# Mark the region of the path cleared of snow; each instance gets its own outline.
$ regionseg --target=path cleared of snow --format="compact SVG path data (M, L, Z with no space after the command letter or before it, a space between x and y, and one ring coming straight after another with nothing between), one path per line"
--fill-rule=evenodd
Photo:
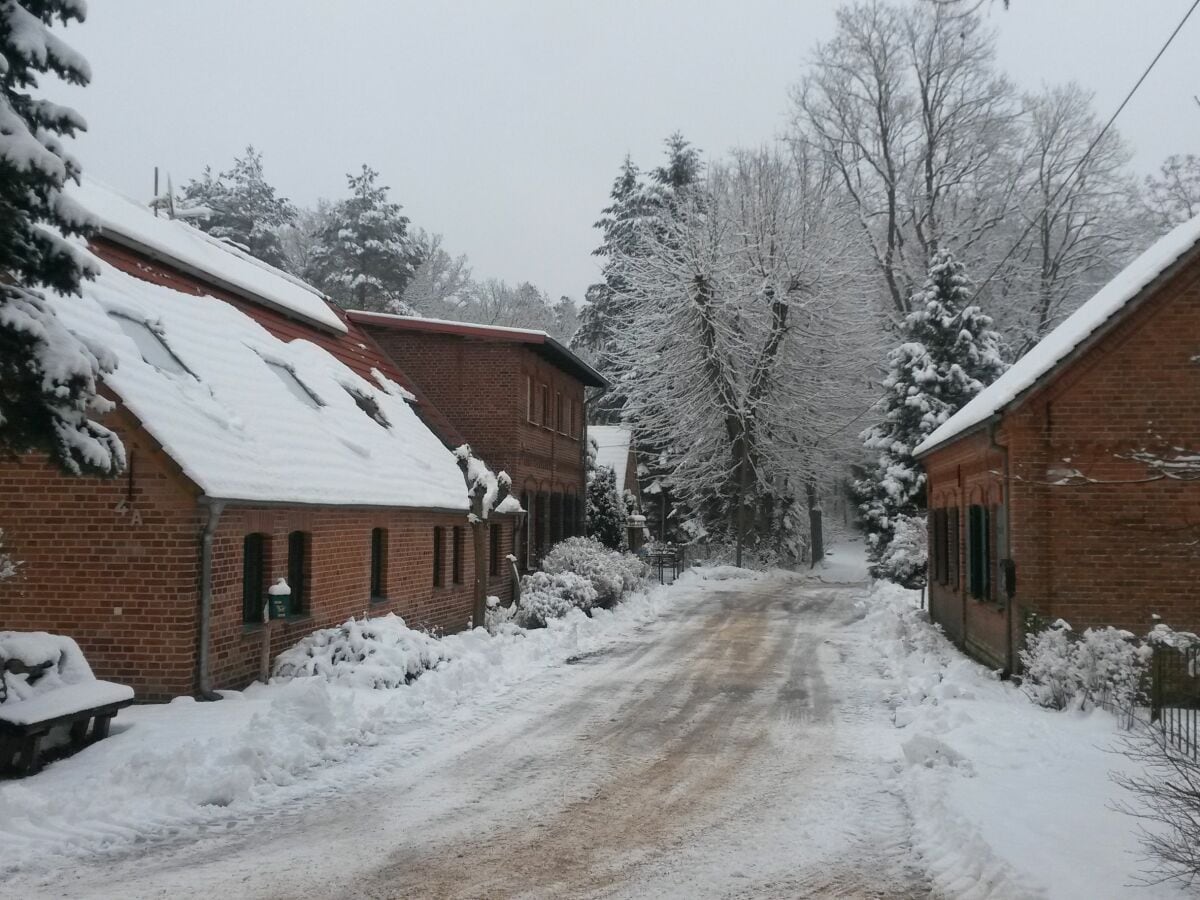
M1106 773L1124 760L1105 751L1118 734L1109 715L1048 713L953 650L904 592L866 584L859 551L841 547L816 571L752 576L731 569L694 573L595 619L573 618L544 631L497 640L464 634L455 662L395 691L365 691L312 682L251 690L231 702L137 710L122 733L33 779L0 786L0 842L9 865L4 892L27 897L586 897L690 898L1179 897L1171 887L1130 888L1138 864L1133 823L1105 806L1117 793Z

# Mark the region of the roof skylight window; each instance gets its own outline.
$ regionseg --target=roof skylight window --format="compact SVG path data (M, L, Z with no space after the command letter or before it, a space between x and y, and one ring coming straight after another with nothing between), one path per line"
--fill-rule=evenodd
M365 393L349 386L342 385L354 400L356 404L361 410L383 428L390 428L391 424L385 416L376 400Z
M125 334L133 340L145 362L159 370L175 375L183 376L192 374L170 349L161 335L145 322L117 313L108 314Z
M265 363L295 397L313 409L320 409L324 404L318 396L299 379L291 368L283 364L264 358Z

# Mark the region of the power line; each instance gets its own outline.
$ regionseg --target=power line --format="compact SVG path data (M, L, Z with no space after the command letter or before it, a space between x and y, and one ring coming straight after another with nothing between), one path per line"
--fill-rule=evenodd
M1091 143L1059 187L1051 196L1048 205L1052 205L1067 187L1141 86L1196 9L1200 4L1200 0L1195 0L1192 4L1112 115ZM1002 259L977 288L972 299L977 299L989 283L1000 271L1021 245L1037 221L1036 216L1029 223Z

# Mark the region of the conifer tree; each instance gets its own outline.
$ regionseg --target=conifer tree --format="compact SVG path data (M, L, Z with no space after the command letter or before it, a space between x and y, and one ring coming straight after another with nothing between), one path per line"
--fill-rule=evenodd
M269 264L282 267L287 263L279 231L296 219L296 209L286 198L277 195L275 189L265 180L262 156L253 146L248 146L244 156L235 160L232 168L216 175L207 166L200 179L193 179L184 187L183 196L187 200L207 208L210 212L208 218L196 218L193 223L212 235L235 245Z
M587 491L587 527L588 535L598 540L611 549L620 549L625 543L625 510L617 492L614 471L606 466L597 466L588 482Z
M401 213L402 205L388 200L388 186L378 184L378 172L365 165L359 174L347 176L351 196L335 204L317 247L312 250L309 277L343 307L386 312L398 312L404 291L414 271L415 250L407 233L409 219Z
M80 291L81 280L96 274L88 255L67 239L88 236L90 223L85 213L62 192L67 181L79 181L80 166L63 148L60 140L87 128L76 110L33 96L40 75L50 74L75 85L86 85L91 77L87 61L49 30L57 18L63 25L86 18L83 0L9 0L0 4L0 453L12 454L33 450L45 451L67 473L115 474L124 466L124 450L116 435L90 417L111 408L96 392L101 373L111 370L116 362L101 350L84 345L63 326L53 309Z
M887 553L898 523L923 511L925 504L925 476L912 451L939 426L1002 373L1005 367L1000 352L1000 337L991 327L993 321L971 302L971 284L962 267L948 251L941 250L932 259L924 287L912 295L912 312L905 318L902 343L890 352L888 372L883 384L886 393L880 404L883 420L863 433L864 445L878 459L873 473L857 483L875 576L912 579L890 567Z

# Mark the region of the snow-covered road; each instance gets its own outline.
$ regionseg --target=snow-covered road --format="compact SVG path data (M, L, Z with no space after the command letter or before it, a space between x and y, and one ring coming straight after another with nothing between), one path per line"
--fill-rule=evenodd
M696 592L630 638L535 677L482 714L453 716L362 751L333 787L254 820L212 824L200 833L73 862L50 873L19 872L6 887L23 896L224 897L623 897L925 897L930 893L910 845L911 824L897 781L893 747L884 753L871 736L891 726L881 680L862 677L867 645L849 624L865 588L780 575Z

